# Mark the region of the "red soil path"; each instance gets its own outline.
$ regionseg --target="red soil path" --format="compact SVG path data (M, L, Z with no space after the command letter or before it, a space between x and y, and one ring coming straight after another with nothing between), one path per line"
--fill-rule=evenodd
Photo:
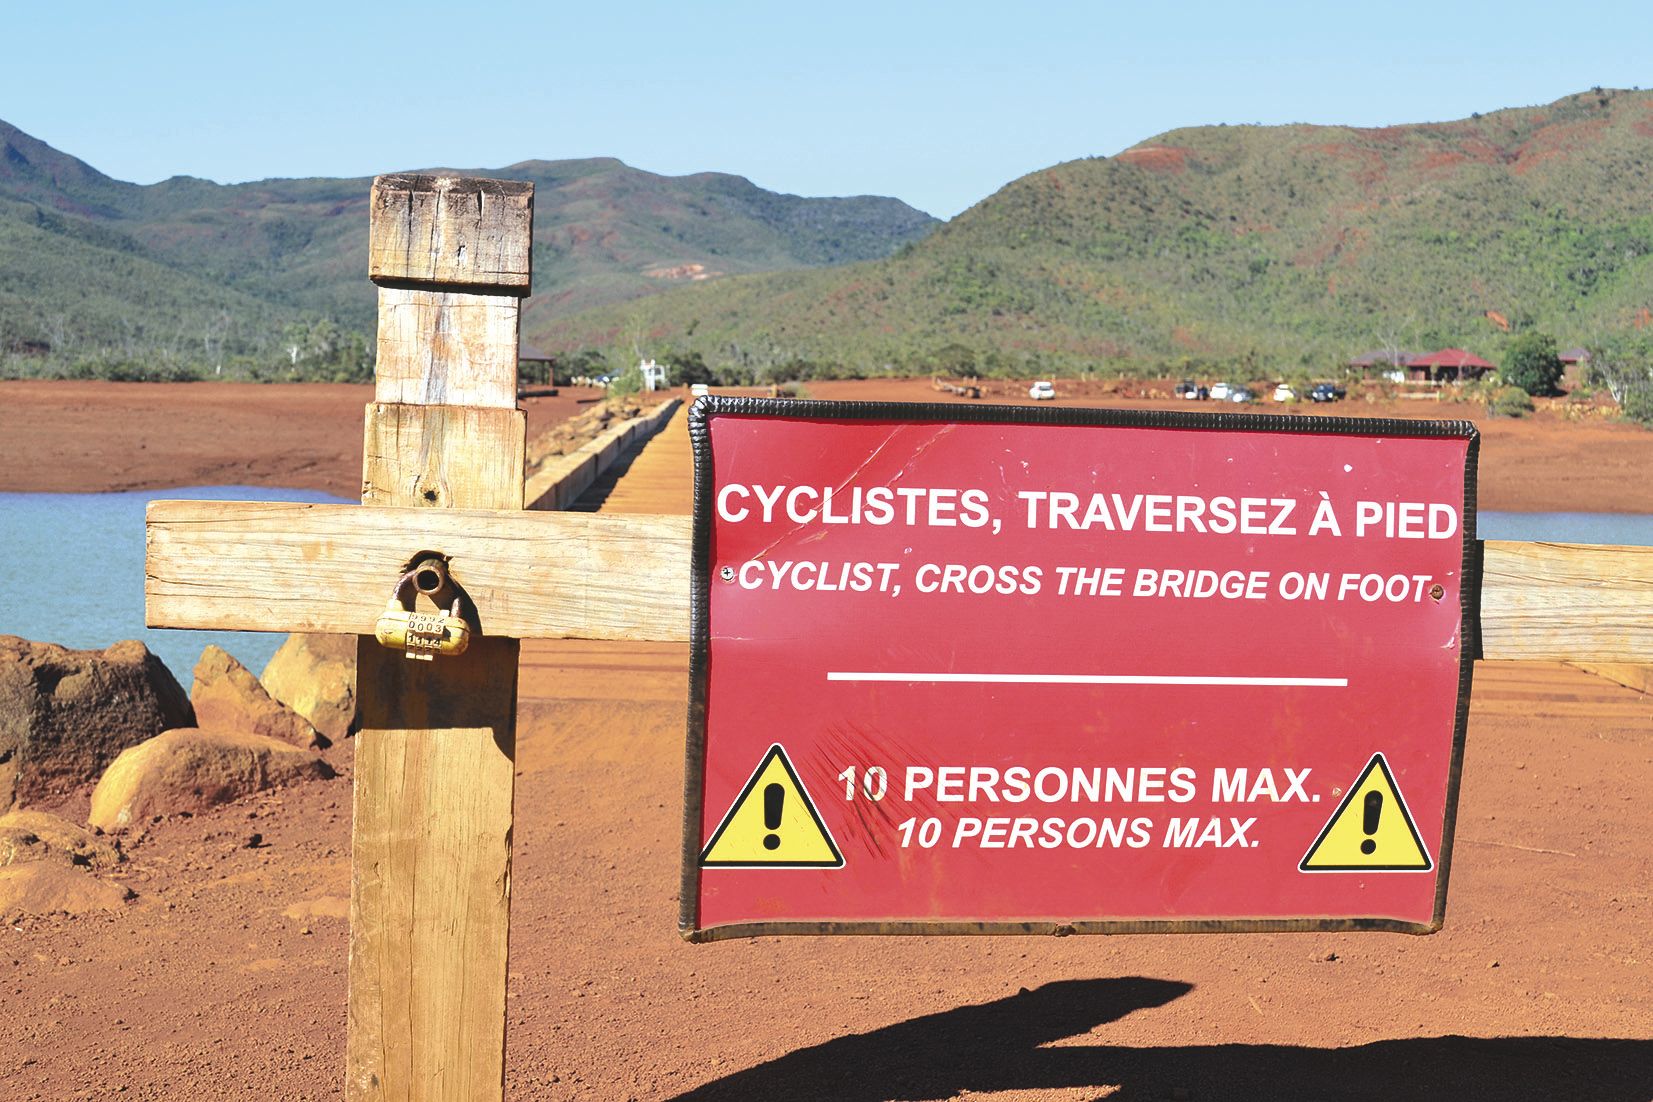
M1098 938L767 938L691 947L675 934L686 648L659 644L530 643L524 647L508 1047L508 1096L514 1099L876 1100L1309 1099L1647 1099L1653 1096L1653 860L1647 799L1653 788L1653 707L1647 697L1559 665L1483 664L1477 669L1447 928L1433 937L1374 934L1225 935ZM139 896L118 916L27 920L0 933L0 1099L323 1099L340 1095L344 1046L350 766L348 742L333 753L345 776L154 826L119 875ZM681 416L639 456L603 504L607 511L684 511L690 502L686 439Z

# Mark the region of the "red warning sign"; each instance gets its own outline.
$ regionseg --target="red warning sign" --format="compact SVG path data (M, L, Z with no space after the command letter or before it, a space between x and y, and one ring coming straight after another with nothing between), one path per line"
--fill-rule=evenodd
M690 411L697 466L694 636L682 928L695 941L762 933L1382 929L1428 932L1441 924L1479 594L1473 536L1476 433L1469 423L816 403L706 398Z

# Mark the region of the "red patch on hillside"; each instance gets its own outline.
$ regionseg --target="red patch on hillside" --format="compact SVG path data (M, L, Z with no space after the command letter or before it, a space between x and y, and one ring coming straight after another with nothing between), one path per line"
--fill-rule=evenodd
M1607 118L1597 118L1545 127L1517 149L1514 172L1523 174L1541 162L1559 156L1565 156L1592 142L1610 124Z
M1451 168L1463 163L1468 159L1464 152L1456 150L1441 150L1427 154L1418 167L1425 170L1431 170Z
M1638 135L1653 137L1653 121L1642 121L1632 124L1632 128Z
M1186 170L1190 150L1184 147L1150 146L1125 151L1119 154L1116 159L1150 171L1172 173L1180 173Z
M1304 147L1304 152L1320 155L1332 159L1351 162L1351 177L1364 189L1369 190L1387 175L1387 163L1384 155L1376 150L1345 143L1321 143Z
M665 266L646 269L641 273L648 278L667 281L703 281L725 274L720 271L707 269L702 263L686 263L673 266Z
M1489 141L1479 137L1470 137L1465 140L1460 148L1464 157L1478 163L1492 165L1504 163L1511 158L1504 149Z

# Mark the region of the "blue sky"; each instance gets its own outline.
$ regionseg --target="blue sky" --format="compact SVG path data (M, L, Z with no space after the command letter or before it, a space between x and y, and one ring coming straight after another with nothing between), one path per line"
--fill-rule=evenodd
M1543 103L1594 85L1653 87L1653 18L1644 4L1342 4L1070 3L1006 0L996 3L625 3L458 4L226 4L14 5L1 13L0 118L118 178L147 183L178 173L229 182L278 176L353 176L420 167L498 168L520 160L609 155L659 173L733 171L773 190L811 195L888 194L947 218L1020 175L1066 159L1116 152L1168 128L1194 124L1304 121L1374 125L1455 118L1500 107Z

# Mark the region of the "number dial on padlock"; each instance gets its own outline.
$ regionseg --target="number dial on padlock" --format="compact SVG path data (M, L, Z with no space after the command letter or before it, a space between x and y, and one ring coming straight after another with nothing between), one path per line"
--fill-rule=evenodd
M428 661L438 656L455 656L465 652L471 637L471 628L457 612L425 612L410 610L394 597L376 623L375 636L380 643L389 649L402 651L407 658Z

